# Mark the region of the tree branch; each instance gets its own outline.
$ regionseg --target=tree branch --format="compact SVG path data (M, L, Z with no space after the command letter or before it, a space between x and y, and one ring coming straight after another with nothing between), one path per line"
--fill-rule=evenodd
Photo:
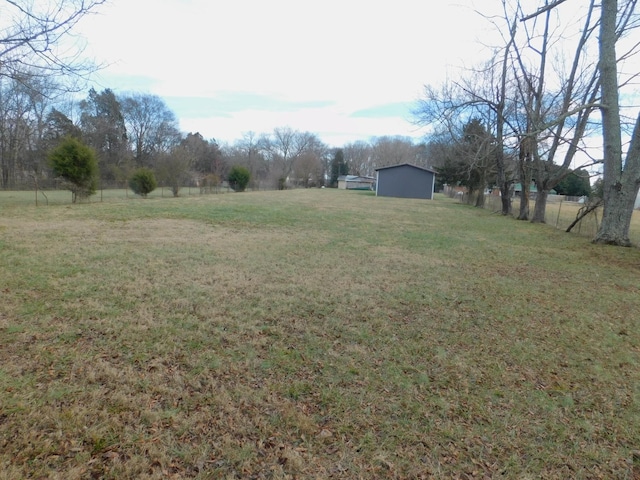
M556 1L549 5L542 7L534 13L521 18L519 21L524 22L531 19L536 17L552 9L565 2L567 0L556 0Z

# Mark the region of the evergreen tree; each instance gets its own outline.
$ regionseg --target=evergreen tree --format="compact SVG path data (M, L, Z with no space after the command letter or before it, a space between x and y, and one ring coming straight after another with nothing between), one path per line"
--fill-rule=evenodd
M589 173L583 169L579 169L573 171L557 184L555 188L557 194L571 196L589 196L591 193L591 189L589 177Z
M90 147L84 144L76 138L70 137L66 137L61 141L59 145L50 152L49 157L49 163L55 175L61 177L68 183L68 187L72 194L72 202L75 203L78 198L86 198L95 193L97 188L98 166L95 151Z
M134 193L143 197L146 198L148 194L157 188L157 182L153 171L147 168L143 167L134 171L129 179L129 186Z
M243 192L248 184L250 180L250 173L248 169L242 166L236 165L231 170L229 174L228 179L229 184L234 191L239 192Z
M337 149L334 154L334 157L331 164L331 173L330 186L337 187L338 181L338 177L344 175L348 175L348 166L344 158L344 153L342 149Z

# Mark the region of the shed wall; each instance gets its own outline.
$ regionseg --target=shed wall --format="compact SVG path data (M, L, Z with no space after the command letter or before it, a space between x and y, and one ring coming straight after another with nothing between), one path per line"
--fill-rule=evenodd
M410 165L405 165L392 168L384 169L378 171L377 196L384 196L406 198L411 198L432 199L433 195L434 174L430 172L409 166Z

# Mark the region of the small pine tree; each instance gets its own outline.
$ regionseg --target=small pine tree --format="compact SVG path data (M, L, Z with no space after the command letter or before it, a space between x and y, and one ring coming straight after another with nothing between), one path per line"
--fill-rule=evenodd
M129 179L129 186L134 193L143 197L146 198L148 194L157 188L157 183L153 171L147 168L139 168L133 172Z
M330 186L334 187L338 187L338 177L344 175L348 175L348 166L344 159L344 153L342 149L337 149L335 152L334 157L331 163L331 171Z
M48 158L49 164L55 175L62 178L68 183L68 187L72 194L72 202L75 204L78 198L86 198L96 193L98 182L98 165L95 152L92 148L84 144L76 138L72 137L64 137L58 145L49 154Z
M236 165L231 170L229 174L228 179L229 184L234 191L239 192L243 192L246 188L250 180L250 173L248 169L244 167Z

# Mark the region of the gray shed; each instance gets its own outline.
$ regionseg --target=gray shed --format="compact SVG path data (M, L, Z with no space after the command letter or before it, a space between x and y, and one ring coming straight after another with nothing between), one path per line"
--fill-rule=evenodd
M377 168L376 196L381 196L407 198L432 199L434 190L435 178L436 172L430 169L405 163L391 166Z

